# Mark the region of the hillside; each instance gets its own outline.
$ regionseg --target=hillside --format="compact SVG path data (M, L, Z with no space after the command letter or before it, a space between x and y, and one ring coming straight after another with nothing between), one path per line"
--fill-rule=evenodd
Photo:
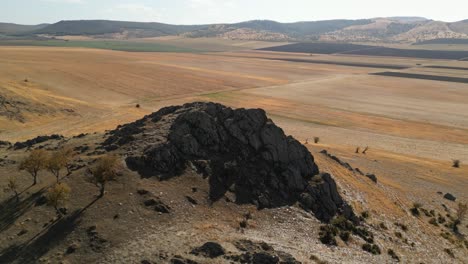
M193 25L174 25L159 23L149 23L97 20L61 21L52 25L26 26L4 26L3 34L13 34L27 36L86 36L94 38L121 39L149 38L167 36L182 36L190 38L215 37L236 40L296 41L309 41L314 40L348 42L413 43L430 40L447 38L468 39L468 25L467 21L451 23L429 20L417 17L392 17L388 18L361 19L357 20L340 20L310 21L290 23L283 23L267 20L255 20L231 24Z
M435 192L446 188L435 175L448 172L440 164L377 151L364 155L335 145L303 144L289 136L259 109L235 109L212 103L190 103L183 105L166 107L141 119L105 133L83 134L68 138L59 136L41 137L13 144L1 141L0 152L3 158L0 163L0 175L6 172L17 179L19 194L0 193L0 263L180 263L185 264L208 263L290 264L311 263L415 263L466 263L467 240L451 231L457 204ZM50 153L71 148L67 168L62 168L58 177L45 170L40 171L38 184L31 186L32 176L16 169L22 160L38 148ZM104 157L113 157L116 174L114 179L107 182L101 196L90 180ZM62 201L55 209L47 204L50 189L58 181L71 187L68 200ZM450 185L463 180L464 169L455 173L453 169ZM412 165L402 170L393 163ZM0 185L5 185L8 179L0 176ZM459 232L465 233L467 228L459 224ZM425 179L409 175L424 173ZM454 194L464 199L464 192ZM415 209L413 201L421 202Z
M6 35L13 34L11 35L24 33L26 32L30 32L41 29L48 26L48 24L32 25L22 25L10 23L0 23L0 34L4 34Z

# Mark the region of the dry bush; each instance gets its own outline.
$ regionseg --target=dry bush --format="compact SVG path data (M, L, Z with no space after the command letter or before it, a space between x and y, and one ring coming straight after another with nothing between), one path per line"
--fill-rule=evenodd
M320 139L319 137L314 137L314 143L317 144L319 143Z
M37 178L38 172L46 167L48 159L48 155L47 151L40 149L36 150L33 150L28 157L24 158L20 163L19 166L19 170L24 170L28 172L33 178L33 185L37 185Z
M357 147L355 151L355 152L357 155L360 151L360 147Z
M456 168L460 168L460 160L453 160L453 167Z
M69 196L71 192L71 188L67 185L64 183L58 183L49 189L46 195L47 201L48 201L48 205L52 206L56 210L58 214L61 214L61 211L59 210L59 206L64 204L69 198Z
M88 181L94 184L99 188L100 192L99 197L103 197L105 192L105 187L108 182L114 180L117 176L121 168L121 165L118 157L113 155L107 155L100 158L97 162L94 168L91 169L91 175L88 179Z

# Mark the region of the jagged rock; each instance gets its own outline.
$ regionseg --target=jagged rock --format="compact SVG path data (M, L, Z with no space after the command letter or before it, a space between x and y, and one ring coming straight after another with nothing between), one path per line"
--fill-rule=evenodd
M49 140L58 140L63 139L63 136L54 134L55 135L45 136L39 136L33 139L28 140L23 142L16 142L13 147L14 147L15 150L27 148L32 147L33 145L45 142Z
M215 242L208 242L206 243L200 247L196 248L191 251L191 254L195 255L199 255L210 258L215 258L221 256L225 254L225 251L223 247L219 244Z
M377 178L375 174L371 174L369 173L365 175L366 177L370 179L375 183L377 183Z
M121 126L109 133L109 137L103 142L103 147L117 145L124 149L127 155L126 162L129 168L139 172L142 177L158 177L163 181L183 174L186 169L193 168L208 179L210 185L209 198L213 201L219 200L229 191L234 192L236 204L253 203L261 209L290 205L303 200L304 209L313 211L320 220L328 221L338 213L344 213L348 218L353 216L352 210L341 198L337 191L335 181L327 174L318 175L315 181L308 183L319 171L310 152L294 138L285 135L282 129L275 125L261 109L232 109L215 103L193 103L180 106L175 106L164 108L133 123Z
M453 195L449 193L446 193L444 196L444 198L451 201L455 201L456 199L457 198Z

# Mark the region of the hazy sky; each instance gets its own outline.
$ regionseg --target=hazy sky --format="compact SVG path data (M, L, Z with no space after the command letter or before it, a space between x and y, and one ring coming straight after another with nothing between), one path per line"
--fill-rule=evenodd
M0 21L26 24L51 23L63 20L88 19L106 19L132 21L148 21L181 24L198 24L222 22L237 22L256 19L269 19L284 22L307 21L343 18L351 19L390 16L420 16L449 22L468 19L468 0L446 0L442 1L426 0L227 0L223 1L209 0L0 0Z

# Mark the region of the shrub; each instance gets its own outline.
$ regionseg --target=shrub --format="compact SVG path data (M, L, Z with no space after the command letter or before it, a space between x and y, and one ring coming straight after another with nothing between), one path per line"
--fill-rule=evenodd
M100 158L94 168L91 169L91 177L88 178L88 181L94 184L98 187L100 192L99 197L103 197L105 192L105 188L108 182L114 180L118 174L121 167L117 156L107 155Z
M395 236L398 238L402 239L403 237L402 233L400 232L395 232Z
M338 232L337 228L331 225L320 226L319 238L320 240L323 244L336 246L337 244L335 237L336 236Z
M370 215L368 211L365 211L361 213L361 216L365 219L369 218Z
M240 221L239 226L242 228L247 228L248 224L248 221L244 219L245 220Z
M389 248L387 252L390 257L398 262L400 261L400 259L398 255L393 251L395 250L390 249Z
M399 227L404 231L406 231L404 232L408 231L408 227L404 224L399 223L395 223L395 225Z
M422 204L418 203L414 203L412 209L411 207L410 211L413 215L414 216L419 217L420 215L419 209L422 207Z
M20 163L18 167L20 171L24 170L28 172L33 178L33 185L37 185L37 180L38 172L46 167L48 158L48 154L45 150L41 149L37 149L39 150L33 150L28 157L24 158Z
M319 143L320 139L319 137L314 137L314 143L317 144Z
M451 249L446 248L446 249L443 250L450 256L450 257L455 258L455 256Z
M348 242L351 234L349 231L341 231L339 235L341 239L345 242Z
M360 227L359 227L354 230L354 234L355 234L363 239L367 242L369 243L373 243L374 242L373 238L373 234L368 231L367 229Z
M63 204L68 200L71 190L69 186L64 183L58 183L49 189L46 195L47 201L50 206L54 207L54 208L59 215L61 215L61 211L59 210L59 206Z
M456 168L460 168L460 160L453 160L453 166L452 167Z
M381 253L380 249L377 245L373 244L371 244L367 243L362 246L362 248L363 250L368 252L374 255L380 255Z
M380 228L386 230L388 229L384 222L381 222L379 225Z
M438 219L438 223L441 224L445 223L446 222L446 218L439 214Z
M435 226L438 226L438 223L436 219L435 218L431 218L429 222L431 224Z
M360 147L357 147L355 151L355 152L357 155L360 151Z
M140 108L140 104L136 104L136 108Z

